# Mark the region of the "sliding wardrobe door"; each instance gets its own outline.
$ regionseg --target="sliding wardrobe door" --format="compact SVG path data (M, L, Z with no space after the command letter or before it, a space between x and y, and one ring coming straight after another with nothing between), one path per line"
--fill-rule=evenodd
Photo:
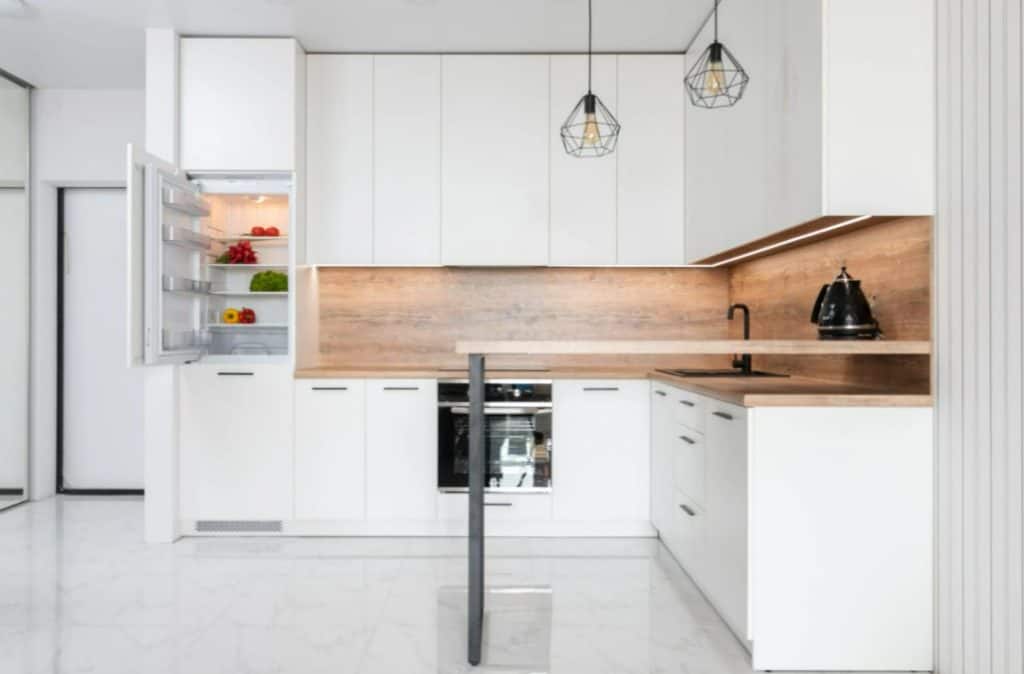
M28 195L29 89L0 75L0 230L3 234L3 244L0 248L0 267L3 271L3 281L0 285L0 313L4 318L0 338L0 510L26 500L28 496L28 461L29 443L28 416L30 341L29 325L30 285Z

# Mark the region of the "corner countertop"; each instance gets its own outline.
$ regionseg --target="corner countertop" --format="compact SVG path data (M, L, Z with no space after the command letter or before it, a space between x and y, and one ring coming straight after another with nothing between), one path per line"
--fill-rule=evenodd
M894 392L880 389L795 376L787 377L740 378L736 377L680 377L642 367L623 368L578 367L547 369L488 369L487 378L548 379L651 379L729 403L747 407L839 407L848 406L871 407L930 407L934 402L929 394ZM447 379L468 379L468 370L431 367L368 366L346 367L329 366L300 369L295 372L295 379L331 379L364 378L397 379L412 378Z

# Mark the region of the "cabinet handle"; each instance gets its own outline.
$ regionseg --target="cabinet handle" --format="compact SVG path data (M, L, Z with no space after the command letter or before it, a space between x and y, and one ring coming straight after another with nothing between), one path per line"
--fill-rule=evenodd
M382 388L385 391L418 391L420 387L416 386L386 386Z
M219 376L254 376L254 372L230 371L218 371L217 374Z
M656 394L664 397L667 396L667 393L663 391L659 390L655 390L654 393Z
M691 401L687 400L680 400L679 402L684 405L690 407L695 407L695 403Z
M733 416L730 414L723 412L719 411L715 411L712 413L716 416L717 416L726 420L733 420Z
M679 436L679 440L680 439L691 445L696 444L696 441L689 437L684 435L685 436Z
M612 392L619 391L619 387L583 387L583 391L588 392Z
M679 507L689 516L694 517L692 516L696 516L696 512L686 505L681 504Z
M513 504L510 502L485 502L484 505L488 507L511 507Z
M341 386L337 387L323 386L315 386L311 388L314 391L347 391L349 387Z

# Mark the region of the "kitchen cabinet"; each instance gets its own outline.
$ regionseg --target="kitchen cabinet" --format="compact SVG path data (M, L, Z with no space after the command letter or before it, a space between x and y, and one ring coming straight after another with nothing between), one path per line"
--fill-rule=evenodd
M703 586L722 616L737 634L745 634L747 627L748 516L747 455L748 451L747 414L744 408L714 400L707 400L705 448L703 455L703 477L705 484L700 503L706 505L706 524L704 532L705 552L708 559L714 561L701 572L704 579Z
M295 382L295 519L361 520L365 517L366 435L366 404L365 383L361 380L326 380L300 380Z
M549 57L545 55L446 55L442 57L442 262L446 265L546 265L549 260L549 159L550 135L555 132L549 127Z
M559 131L567 116L587 89L587 57L575 55L551 55L549 125L551 182L550 187L550 265L614 265L617 261L616 205L617 201L617 153L598 158L578 158L565 153ZM593 57L593 90L613 113L617 115L618 59L615 55L601 55Z
M556 520L585 522L650 521L650 387L646 381L624 380L557 380L553 389L553 516Z
M308 119L307 184L307 260L309 264L369 264L373 262L374 228L374 90L373 55L312 55L308 57L307 110Z
M670 395L671 387L658 382L651 382L651 464L650 487L651 494L650 505L652 523L662 538L667 540L671 535L671 526L674 522L674 494L673 471L667 468L672 466L673 436L674 424L672 402Z
M684 134L687 105L684 84L684 57L680 55L619 55L618 62L617 114L623 128L617 151L617 265L678 265L685 263L684 236Z
M375 55L374 59L373 102L373 263L380 265L439 265L441 261L441 57L437 55Z
M371 521L418 521L435 519L437 508L437 380L415 379L411 380L369 380L366 385L366 461L367 519Z
M934 7L925 0L900 3L898 8L883 0L831 0L821 3L765 3L754 0L733 0L720 6L720 24L730 28L724 42L751 71L752 80L741 101L731 108L708 110L690 106L686 116L687 261L693 262L788 227L826 215L917 215L934 213ZM710 24L696 37L689 64L712 39ZM865 48L863 35L888 46L885 50Z
M292 518L292 454L292 381L290 368L285 365L247 365L193 364L182 368L179 399L180 427L181 510L185 520L285 520Z
M294 171L304 149L305 55L296 40L288 38L196 38L180 39L180 162L185 170L193 172L231 171Z

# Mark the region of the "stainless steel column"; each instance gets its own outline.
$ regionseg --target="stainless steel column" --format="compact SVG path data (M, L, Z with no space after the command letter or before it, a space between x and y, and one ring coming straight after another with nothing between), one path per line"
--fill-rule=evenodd
M469 357L470 385L469 389L470 409L469 454L469 501L468 600L468 660L471 665L478 665L481 661L484 608L484 492L486 477L486 461L484 399L485 395L484 376L485 364L483 355L473 354Z

